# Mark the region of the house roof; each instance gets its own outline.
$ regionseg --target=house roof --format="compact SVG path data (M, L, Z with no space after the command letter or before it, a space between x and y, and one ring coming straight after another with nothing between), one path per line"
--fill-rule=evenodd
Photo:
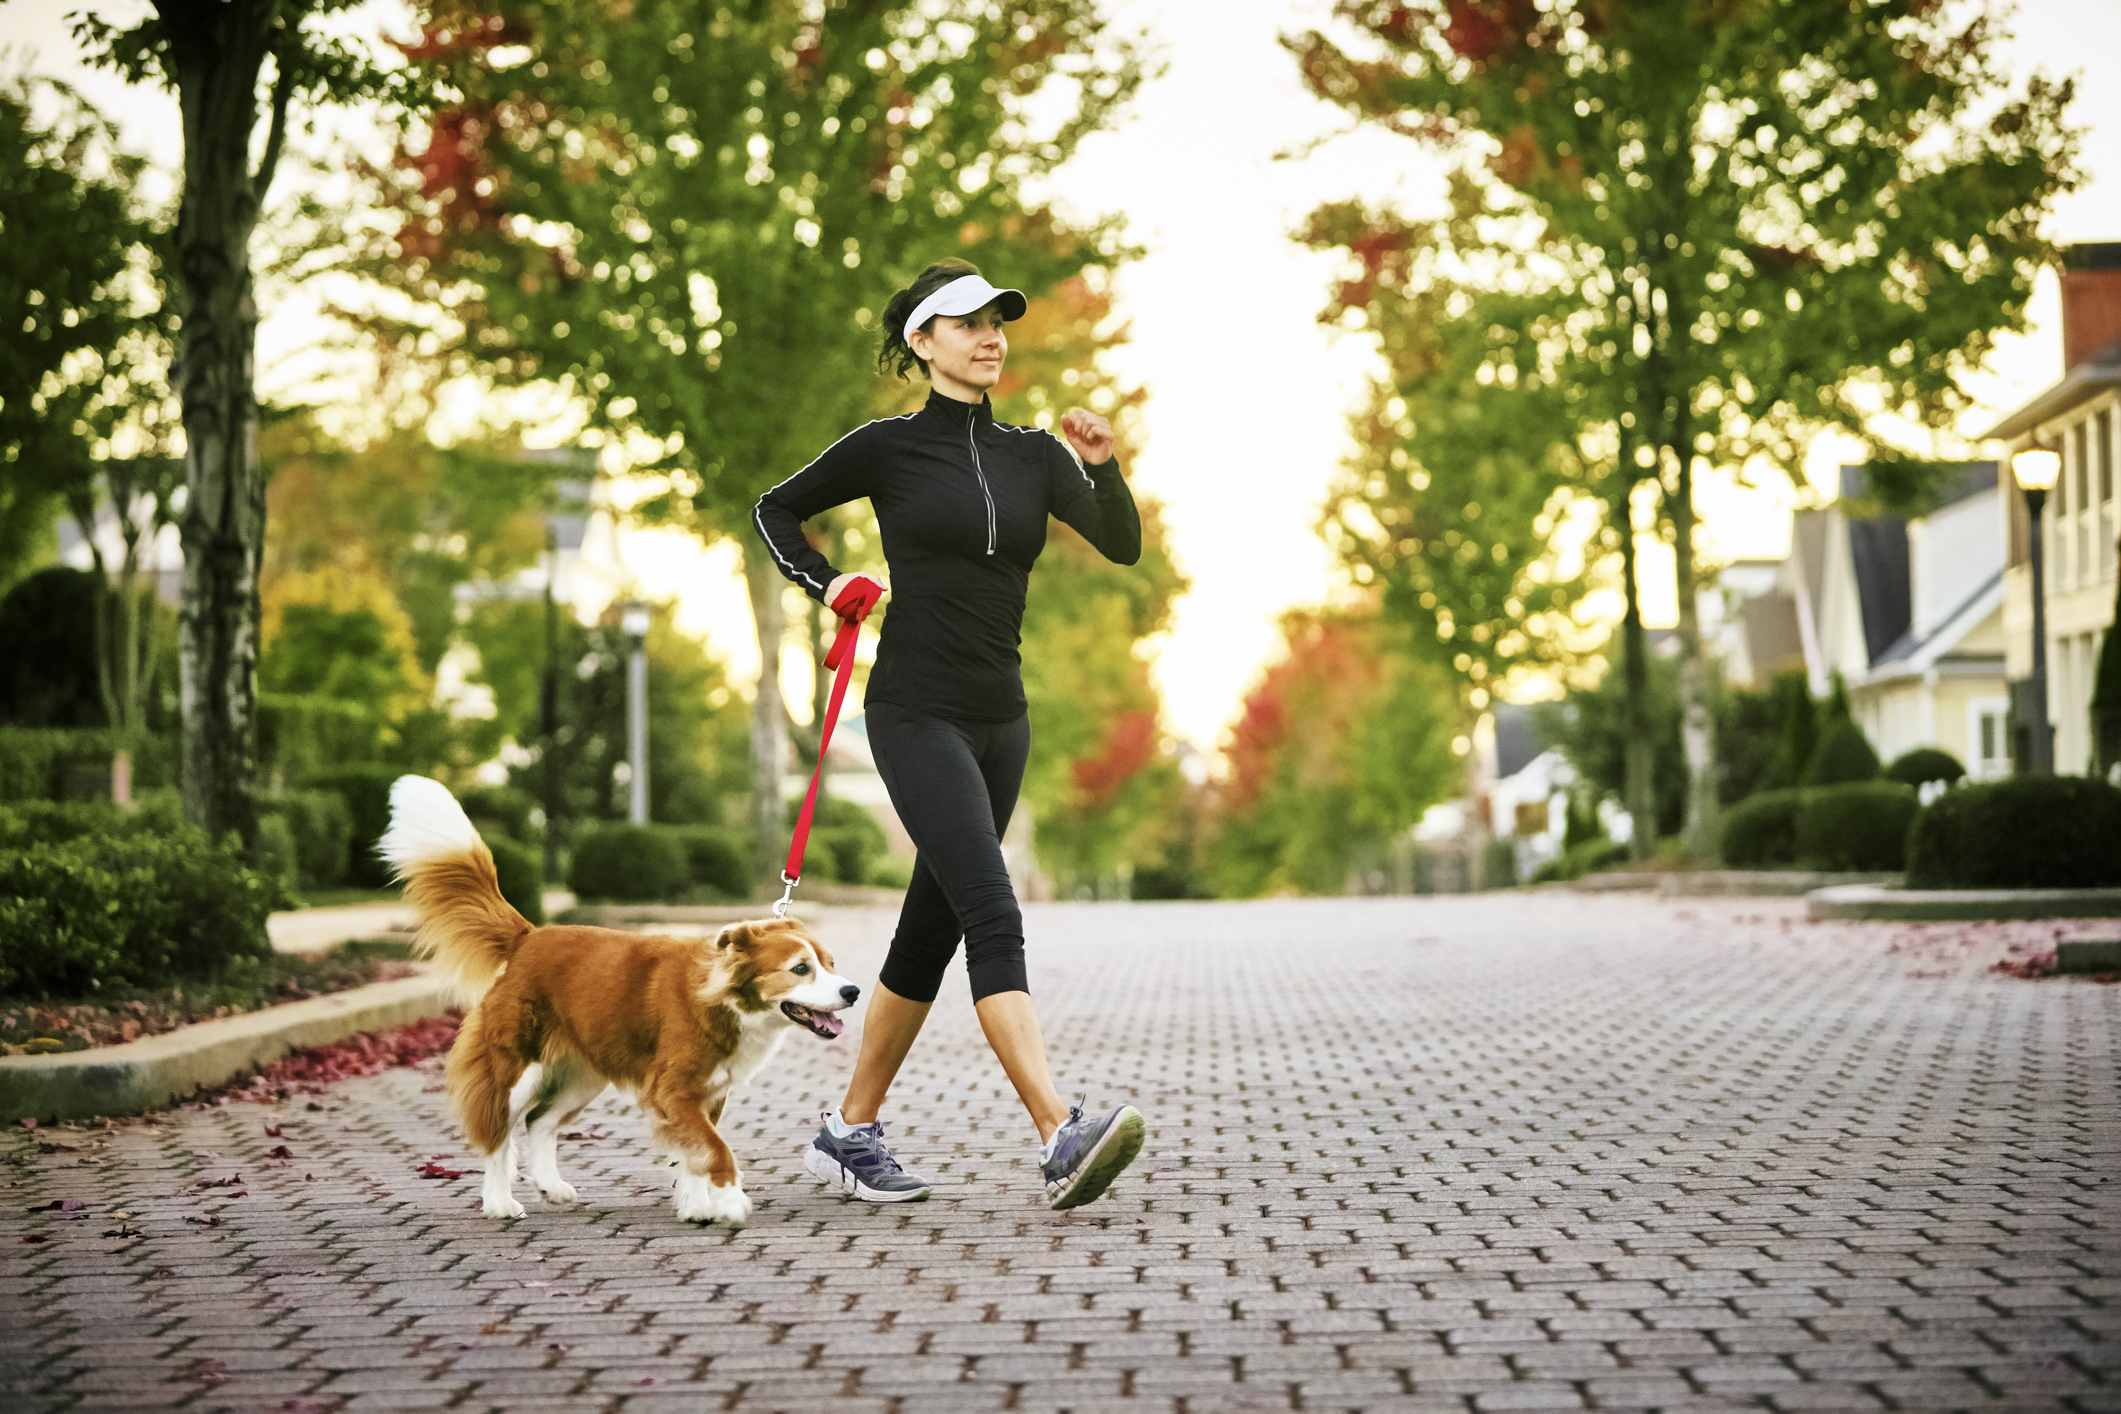
M1495 775L1499 781L1513 777L1547 748L1535 727L1533 707L1500 702L1494 709L1495 757Z
M1901 636L1873 661L1867 682L1925 672L1933 667L2000 606L2004 596L2002 569L1997 570L1939 622L1936 628L1925 637L1917 639L1911 631Z
M2040 424L2062 416L2076 406L2110 388L2121 387L2121 337L2102 347L2088 359L2068 371L2062 379L2014 411L1981 436L1988 439L2014 439L2029 433Z

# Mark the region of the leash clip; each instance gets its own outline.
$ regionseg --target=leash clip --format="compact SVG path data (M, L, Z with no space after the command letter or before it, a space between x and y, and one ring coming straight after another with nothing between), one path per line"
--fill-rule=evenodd
M785 869L780 874L785 886L783 896L772 906L772 914L777 919L785 919L790 906L794 890L800 877L791 877Z

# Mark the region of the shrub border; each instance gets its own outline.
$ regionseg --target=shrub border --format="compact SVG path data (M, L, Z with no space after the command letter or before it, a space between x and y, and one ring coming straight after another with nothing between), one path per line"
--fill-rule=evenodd
M1811 920L1931 921L1999 921L2121 917L2121 888L2045 889L1915 890L1863 885L1819 889L1807 894L1807 914Z
M27 1117L42 1121L128 1116L160 1108L269 1064L296 1047L329 1044L361 1032L397 1026L442 1015L456 1001L450 986L435 978L422 976L378 983L237 1016L198 1023L124 1045L44 1055L0 1057L0 1120L10 1124Z

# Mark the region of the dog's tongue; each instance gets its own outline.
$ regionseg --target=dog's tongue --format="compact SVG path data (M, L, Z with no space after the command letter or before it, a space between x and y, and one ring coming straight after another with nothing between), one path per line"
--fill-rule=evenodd
M844 1028L844 1021L838 1014L812 1011L811 1016L812 1023L829 1038L839 1036Z

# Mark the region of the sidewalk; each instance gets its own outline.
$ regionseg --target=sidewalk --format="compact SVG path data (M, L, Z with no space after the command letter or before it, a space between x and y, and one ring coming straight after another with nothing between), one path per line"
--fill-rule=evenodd
M273 913L268 920L268 933L274 950L283 953L319 952L343 941L399 936L409 941L413 930L412 911L400 900L290 910ZM542 896L548 917L573 906L574 894L551 889Z
M1597 1410L2113 1411L2120 1407L2121 986L2001 978L1987 965L2039 926L1806 923L1800 900L1669 900L1538 892L1450 898L1030 907L1032 982L1063 1093L1139 1103L1151 1122L1142 1156L1105 1201L1062 1215L1041 1203L1030 1129L984 1043L955 967L887 1111L893 1145L938 1186L928 1203L881 1209L825 1193L797 1163L822 1107L837 1101L861 1039L796 1036L733 1103L724 1124L758 1211L740 1234L677 1223L640 1114L608 1095L571 1127L560 1161L583 1206L541 1206L509 1225L478 1213L478 1165L453 1131L434 1069L398 1070L270 1107L234 1105L101 1129L0 1135L12 1185L0 1214L0 1381L15 1411L153 1410L783 1411L828 1414ZM894 922L887 911L847 911L817 924L841 971L868 985Z

